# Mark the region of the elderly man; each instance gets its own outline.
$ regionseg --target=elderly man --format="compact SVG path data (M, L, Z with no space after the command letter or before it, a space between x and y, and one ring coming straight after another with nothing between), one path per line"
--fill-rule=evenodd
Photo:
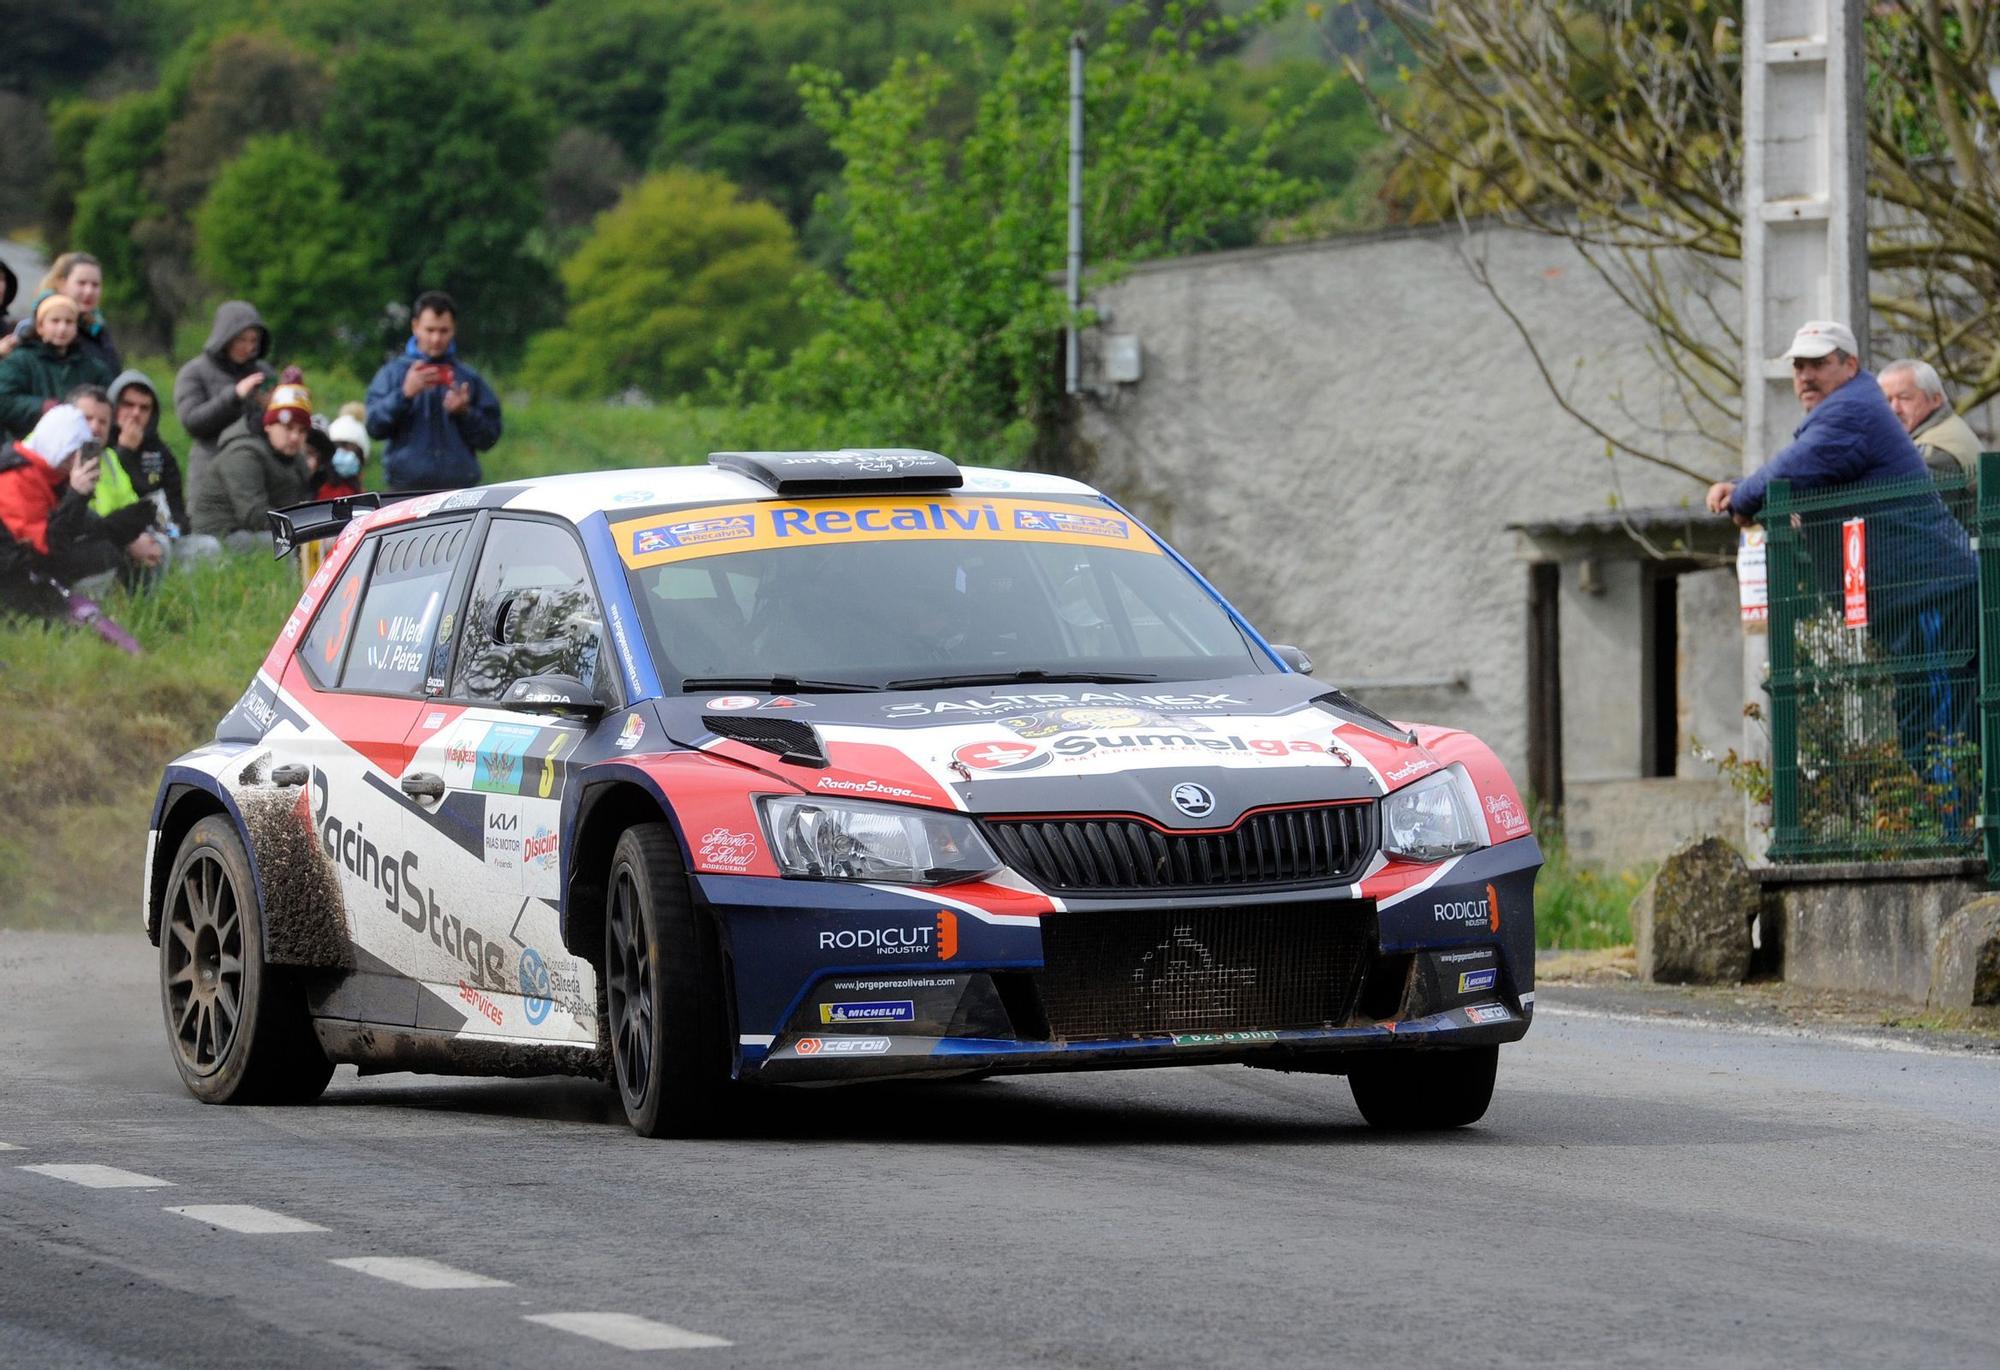
M1976 639L1976 565L1966 534L1928 483L1929 471L1875 378L1861 369L1854 334L1841 323L1820 321L1800 327L1785 356L1792 362L1794 391L1807 414L1790 443L1741 482L1718 482L1709 488L1706 506L1747 526L1758 518L1770 481L1783 478L1800 490L1918 481L1915 493L1861 500L1853 510L1808 514L1804 542L1822 593L1832 598L1843 589L1838 522L1849 512L1865 517L1870 634L1884 655L1907 662L1971 656ZM1969 796L1962 794L1950 755L1972 736L1973 672L1969 666L1896 670L1892 676L1900 751L1917 775L1944 792L1947 818L1956 827L1970 814Z
M1879 372L1879 382L1890 407L1917 446L1926 466L1937 476L1965 475L1969 489L1976 491L1981 441L1964 419L1950 408L1940 377L1930 362L1909 358L1893 361Z

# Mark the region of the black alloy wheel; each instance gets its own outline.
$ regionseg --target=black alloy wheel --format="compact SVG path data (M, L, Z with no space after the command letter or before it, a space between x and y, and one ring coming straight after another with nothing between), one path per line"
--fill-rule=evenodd
M323 1091L333 1069L315 1039L299 987L284 970L263 963L261 921L247 856L233 824L218 815L198 821L183 841L168 879L160 932L160 968L163 1010L176 1067L189 1092L209 1103L308 1103Z
M707 1135L723 1123L730 1094L730 1066L719 952L713 927L693 903L678 844L666 823L652 823L628 829L617 843L607 884L604 965L606 1020L615 1082L628 1120L636 1132L649 1137Z
M1353 1097L1365 1120L1376 1129L1392 1131L1428 1131L1453 1129L1477 1122L1487 1110L1495 1087L1499 1047L1487 1046L1431 1051L1385 1050L1374 1054L1375 1058L1350 1070L1348 1079Z

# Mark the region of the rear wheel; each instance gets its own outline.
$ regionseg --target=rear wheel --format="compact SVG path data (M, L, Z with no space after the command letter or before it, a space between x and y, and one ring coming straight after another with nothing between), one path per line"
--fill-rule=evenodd
M1378 1053L1378 1059L1351 1068L1348 1079L1354 1099L1365 1120L1376 1129L1404 1131L1441 1130L1464 1126L1480 1120L1490 1104L1497 1073L1498 1045L1419 1052L1389 1051Z
M607 884L604 972L607 1023L615 1082L631 1127L645 1137L700 1135L713 1131L722 1122L730 1086L719 954L713 930L694 907L677 843L668 825L654 822L626 830L617 843Z
M184 839L169 877L160 932L160 968L164 1015L177 1069L188 1090L204 1102L224 1104L308 1103L322 1093L334 1069L317 1044L299 987L285 970L263 961L261 920L248 860L236 829L220 815L199 820Z

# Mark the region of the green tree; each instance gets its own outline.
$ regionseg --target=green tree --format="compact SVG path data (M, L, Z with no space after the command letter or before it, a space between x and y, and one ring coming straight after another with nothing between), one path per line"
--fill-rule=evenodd
M216 290L256 301L286 357L325 360L352 352L368 326L380 316L386 296L381 245L365 212L342 195L333 162L295 134L255 139L218 174L195 216L196 259L204 276Z
M515 54L515 65L562 121L594 130L615 141L628 161L642 166L655 142L669 79L684 52L687 15L668 23L656 0L555 0L527 22Z
M931 118L951 78L929 61L899 62L876 90L857 95L826 73L806 73L806 106L844 160L840 214L849 241L844 283L824 282L807 299L826 327L759 391L775 401L856 415L857 438L935 447L965 455L1018 460L1051 425L1062 401L1056 350L1067 312L1056 276L1064 266L1068 39L1094 9L1078 0L1020 28L996 76L980 95L970 132L959 141L931 132ZM1212 133L1213 93L1199 66L1210 46L1233 42L1279 7L1259 4L1239 18L1216 18L1196 6L1134 2L1113 8L1089 48L1086 237L1095 279L1110 279L1125 261L1248 241L1268 217L1298 207L1310 192L1270 167L1271 152L1301 111L1290 110L1259 133Z
M649 175L627 191L614 208L599 217L589 238L562 270L570 301L565 326L535 339L526 368L547 388L571 394L604 395L631 386L658 395L697 389L709 367L739 365L752 348L786 352L802 332L797 283L801 270L793 232L782 214L768 204L743 199L725 179L713 173L676 169Z
M167 92L158 90L131 93L102 106L84 150L82 183L76 194L67 245L94 253L103 263L104 289L102 308L115 320L136 331L160 334L169 322L156 307L149 287L148 264L134 233L138 225L161 209L148 191L146 170L157 161L172 112Z
M405 301L427 287L448 290L460 305L463 335L471 347L504 360L553 309L557 299L551 270L530 251L530 236L543 217L539 197L552 134L551 121L524 85L487 50L458 41L418 48L363 47L340 66L322 135L346 200L365 209L391 272L390 288Z

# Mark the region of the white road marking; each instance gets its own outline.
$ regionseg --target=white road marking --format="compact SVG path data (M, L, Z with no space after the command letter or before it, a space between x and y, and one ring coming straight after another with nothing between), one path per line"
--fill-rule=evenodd
M173 1182L109 1166L94 1164L40 1164L17 1167L23 1170L95 1189L173 1187Z
M253 1205L213 1204L169 1207L164 1210L232 1232L248 1234L269 1234L323 1232L330 1230L320 1225Z
M524 1320L582 1336L622 1349L635 1351L706 1348L732 1346L728 1340L660 1323L633 1314L592 1312L559 1312L524 1316Z
M334 1265L417 1289L433 1290L511 1287L510 1282L458 1269L426 1258L366 1256L331 1260Z
M4 1142L0 1142L0 1151L20 1150L22 1148L14 1144Z
M1738 1023L1699 1018L1683 1018L1544 1005L1537 1006L1536 1017L1573 1018L1623 1023L1651 1027L1672 1027L1729 1032L1803 1042L1830 1044L1889 1052L1947 1057L1958 1060L2000 1064L2000 1058L1958 1048L1945 1048L1891 1038L1881 1038L1851 1033L1818 1032L1805 1028L1784 1028L1767 1025Z

